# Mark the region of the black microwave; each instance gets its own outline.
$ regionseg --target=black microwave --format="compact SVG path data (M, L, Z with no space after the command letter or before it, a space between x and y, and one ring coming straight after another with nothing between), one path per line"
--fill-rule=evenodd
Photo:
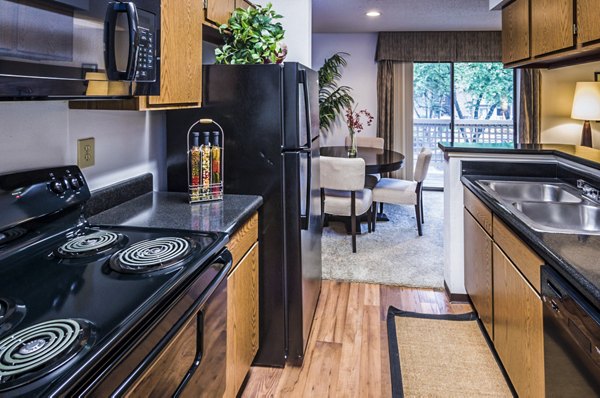
M37 99L77 99L120 98L141 95L160 95L160 0L111 1L89 0L0 0L0 100Z

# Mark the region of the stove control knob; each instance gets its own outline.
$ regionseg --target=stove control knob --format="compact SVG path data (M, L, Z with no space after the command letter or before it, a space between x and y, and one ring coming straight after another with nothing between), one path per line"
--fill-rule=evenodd
M52 180L54 181L50 182L50 190L55 193L59 195L63 194L65 191L65 189L61 181L57 180Z
M74 190L78 190L81 186L79 179L76 177L73 176L68 179L69 181L70 187Z

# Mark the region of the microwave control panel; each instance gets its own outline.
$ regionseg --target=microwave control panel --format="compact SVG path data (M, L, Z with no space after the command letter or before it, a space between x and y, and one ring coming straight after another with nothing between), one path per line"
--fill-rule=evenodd
M138 10L140 23L138 27L139 31L139 40L137 58L137 63L135 81L140 82L156 82L156 33L154 15L142 10Z

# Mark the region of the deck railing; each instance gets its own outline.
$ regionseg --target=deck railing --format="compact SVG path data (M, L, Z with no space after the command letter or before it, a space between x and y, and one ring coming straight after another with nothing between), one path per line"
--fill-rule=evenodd
M454 143L509 143L513 142L514 127L513 121L460 119L455 121L455 132ZM432 163L441 166L443 163L443 154L437 145L439 141L450 142L451 139L450 121L441 119L414 119L414 127L413 144L416 151L424 146L431 148L433 152Z

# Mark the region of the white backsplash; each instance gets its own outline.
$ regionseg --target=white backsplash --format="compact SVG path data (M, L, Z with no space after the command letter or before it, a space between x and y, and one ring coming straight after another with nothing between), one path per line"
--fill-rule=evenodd
M165 175L165 150L164 146L166 130L164 112L101 111L69 110L67 101L24 101L20 102L0 102L0 174L26 169L62 165L75 164L77 159L77 138L95 137L95 165L82 170L92 190L96 189L145 173L150 172L154 174L154 189L161 189L166 186Z

